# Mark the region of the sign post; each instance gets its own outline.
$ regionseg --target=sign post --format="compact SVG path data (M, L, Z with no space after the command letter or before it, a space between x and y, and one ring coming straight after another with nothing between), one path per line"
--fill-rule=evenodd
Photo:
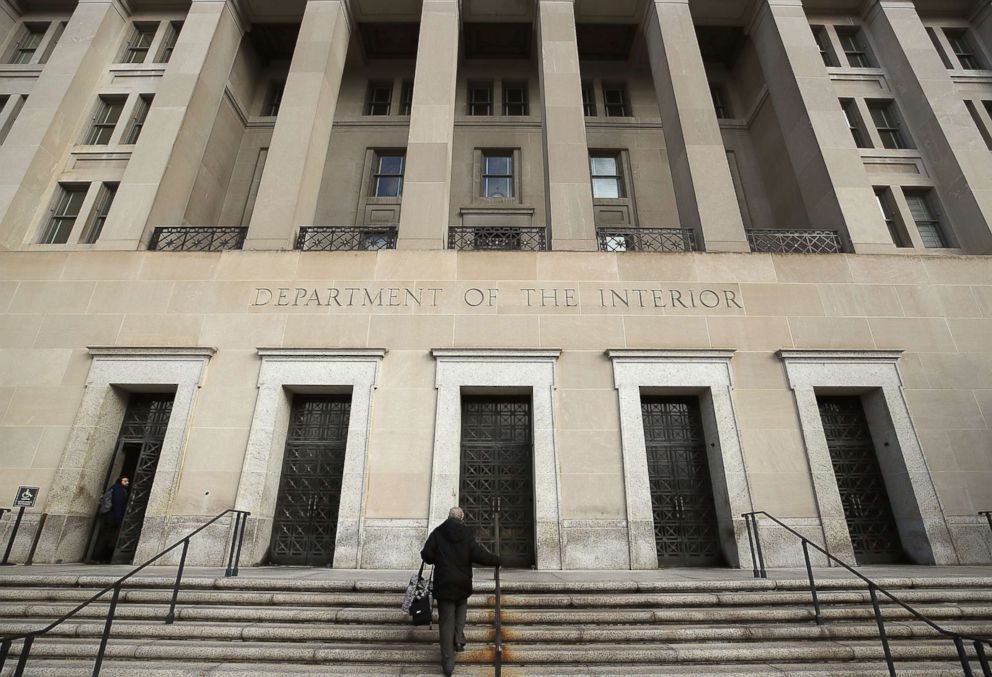
M25 509L35 506L40 488L28 486L19 486L12 506L18 508L18 512L14 522L2 560L0 560L0 566L11 565L8 560L12 550L14 542L22 520Z

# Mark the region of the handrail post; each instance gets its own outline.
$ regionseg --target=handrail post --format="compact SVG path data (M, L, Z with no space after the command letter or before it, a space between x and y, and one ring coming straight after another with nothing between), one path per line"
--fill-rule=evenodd
M761 543L760 533L757 516L757 513L752 513L753 524L755 537L755 542L758 561L759 573L759 577L763 579L767 579L767 571L765 565Z
M760 578L757 560L753 533L751 521L752 519L752 513L746 513L742 515L744 516L749 545L752 562L752 570L754 578Z
M884 620L881 613L876 591L876 587L874 583L869 583L868 589L877 625L885 659L890 677L896 677L896 672L884 624Z
M992 668L990 665L988 657L985 650L984 642L980 641L975 641L974 644L975 649L978 660L983 672L983 677L992 677Z
M973 672L970 664L970 660L965 649L963 641L960 636L955 635L953 639L958 656L962 666L964 677L973 677Z
M246 526L247 520L249 513L245 512L240 512L241 518L241 522L240 529L238 533L238 543L234 561L234 566L232 576L236 578L239 574L239 564Z
M2 560L0 560L0 565L8 565L8 560L12 551L13 545L24 515L25 508L22 505L18 510L8 541Z
M29 657L31 648L34 640L34 635L28 635L24 640L19 658L12 677L23 677L24 670Z
M813 573L807 540L803 539L802 544L806 568L810 585L810 589L814 608L816 624L822 626L824 623L818 598L818 595Z
M175 619L175 609L185 565L189 543L189 537L183 541L183 547L180 561L171 599L170 609L165 619L165 624L172 624Z
M243 511L234 511L235 517L232 533L231 543L228 555L227 567L225 573L225 577L233 577L238 575L238 560L240 557L240 540L243 536L247 513Z
M984 515L986 518L988 522L990 530L992 530L992 511L983 511L978 513L980 514L978 515Z
M114 618L121 588L121 582L113 587L113 593L104 628L92 675L92 677L99 677Z
M4 639L0 644L0 672L4 667L11 647L12 641L8 639Z

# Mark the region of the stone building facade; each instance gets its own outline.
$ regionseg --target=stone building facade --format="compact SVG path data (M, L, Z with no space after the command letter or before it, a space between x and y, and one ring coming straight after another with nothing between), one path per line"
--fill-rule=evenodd
M217 0L149 2L4 0L0 11L0 498L24 484L41 488L15 545L14 561L72 562L95 557L98 500L117 474L132 475L131 503L114 550L115 561L142 560L229 507L250 511L245 562L364 568L410 568L429 529L459 502L488 539L493 499L500 498L506 561L542 569L647 569L663 566L749 566L750 554L743 513L765 511L852 561L953 564L992 562L992 533L980 511L992 509L992 8L989 0ZM766 518L758 520L770 565L801 563L799 544ZM216 564L229 533L225 522L209 530L193 561Z

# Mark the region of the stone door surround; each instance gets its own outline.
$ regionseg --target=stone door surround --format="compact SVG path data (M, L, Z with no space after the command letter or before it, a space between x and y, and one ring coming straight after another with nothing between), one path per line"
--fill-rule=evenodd
M641 403L642 389L668 394L699 394L722 549L730 567L750 560L746 531L741 515L751 510L751 501L731 394L732 386L730 363L734 350L655 350L615 349L606 351L613 364L615 384L619 398L630 561L631 569L657 569L658 564Z
M258 348L261 364L258 380L258 391L236 501L236 508L252 512L246 537L246 564L255 565L264 563L269 545L283 462L294 390L316 393L350 392L352 396L333 564L335 568L359 568L362 538L362 514L365 491L372 391L376 388L385 349L322 349Z
M531 349L435 349L431 351L436 361L435 385L437 396L434 450L430 499L428 532L446 519L449 508L458 504L461 430L461 389L475 387L529 389L532 395L533 437L533 462L536 558L538 569L562 569L563 549L560 510L559 462L555 434L553 399L557 381L556 364L561 350Z
M795 394L826 546L831 553L850 562L856 561L816 398L817 390L861 395L904 549L917 564L957 564L958 560L929 469L910 417L897 364L902 354L901 350L781 350L776 354L784 361L790 385Z

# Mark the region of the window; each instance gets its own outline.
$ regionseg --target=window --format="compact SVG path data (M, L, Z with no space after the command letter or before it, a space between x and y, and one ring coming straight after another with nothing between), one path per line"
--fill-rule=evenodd
M728 119L733 118L724 89L722 85L711 85L710 90L717 118L720 119Z
M82 185L71 185L59 184L54 205L51 210L51 216L44 234L41 240L41 244L66 244L79 213L86 194L87 187Z
M872 67L875 65L871 59L864 42L864 37L860 29L855 27L845 27L837 29L837 34L849 64L851 67L860 68Z
M948 57L940 41L935 28L927 26L926 31L936 51L940 57L946 69L953 69L954 65Z
M474 82L469 83L468 98L468 115L473 116L489 116L493 115L493 87L492 82Z
M93 124L83 144L89 145L105 145L109 143L124 106L124 97L100 96L96 113L93 118Z
M875 192L876 200L893 242L898 247L904 246L902 239L899 234L895 217L895 211L892 204L892 200L888 190L884 188L875 188Z
M976 51L972 45L966 29L945 29L944 31L954 54L963 69L968 70L978 70L982 69L982 65L976 54Z
M0 117L0 143L4 142L20 111L26 99L26 95L12 95L13 101L10 96L6 96L0 97L0 115L6 115L5 118Z
M25 24L24 28L25 30L17 44L11 57L10 63L15 64L30 64L48 28L48 24Z
M147 57L148 51L152 42L157 29L157 24L136 24L126 47L122 62L132 64L137 64L144 63Z
M263 108L263 116L273 117L278 115L285 88L285 81L276 81L271 83L268 90Z
M405 154L401 152L376 153L372 186L372 197L400 197L402 194L405 163Z
M948 246L944 238L941 224L933 208L929 192L906 192L905 196L908 206L921 237L925 248L944 248Z
M870 148L871 146L863 129L861 119L854 100L849 99L840 101L850 130L854 139L855 143L858 148Z
M829 39L826 28L822 25L810 26L825 66L830 67L835 67L838 65L830 48Z
M503 116L525 116L529 115L528 91L528 87L527 83L504 83L503 88Z
M168 23L157 62L162 63L169 63L183 25L182 21L174 21Z
M619 199L625 197L623 186L623 179L619 154L612 153L610 154L599 154L591 156L590 161L593 198L598 199Z
M909 147L902 133L894 104L886 101L874 101L868 103L870 114L881 138L884 149L904 149Z
M485 151L482 156L482 197L489 198L512 198L514 194L514 159L512 151Z
M365 109L365 115L370 116L390 116L393 85L391 81L370 81L368 87Z
M583 81L581 85L581 89L584 113L585 117L595 117L597 114L597 110L595 98L595 91L593 83L590 81Z
M404 80L402 85L401 98L401 104L400 115L410 116L412 112L414 86L414 82L411 80Z
M97 241L102 231L117 191L117 184L108 184L106 183L101 186L96 202L93 215L87 228L80 240L81 243L87 244L91 244Z
M153 99L153 95L139 95L135 104L130 123L122 141L123 144L131 145L136 143L139 137L148 114Z
M268 151L268 147L264 147L259 149L249 188L248 194L240 223L245 226L249 225L256 202L262 176L267 158Z
M980 134L985 142L988 149L992 151L992 135L982 119L975 102L971 100L965 100L964 102Z
M38 63L43 64L47 63L50 56L65 30L66 22L58 22L52 30L50 38L41 57L38 59Z
M626 85L621 83L604 84L603 88L605 112L607 117L630 117L631 113L629 108Z

